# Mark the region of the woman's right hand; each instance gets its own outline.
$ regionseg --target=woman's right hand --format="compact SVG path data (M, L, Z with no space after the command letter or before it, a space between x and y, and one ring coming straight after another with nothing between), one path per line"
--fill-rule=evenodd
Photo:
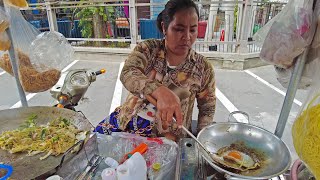
M152 97L156 98L157 104L156 103L157 111L157 117L160 117L162 122L163 128L165 131L168 127L168 124L172 124L173 117L175 117L178 125L180 128L182 124L182 115L180 101L179 97L173 92L165 86L161 86L155 90L151 95L152 95Z

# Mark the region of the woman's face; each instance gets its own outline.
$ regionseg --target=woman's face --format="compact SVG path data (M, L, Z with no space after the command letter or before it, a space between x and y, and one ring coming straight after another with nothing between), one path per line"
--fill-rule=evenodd
M165 32L166 38L166 46L170 52L171 51L174 54L179 56L186 55L188 53L196 39L198 34L198 17L195 9L193 8L189 8L187 9L181 10L175 13L173 19L169 25L167 30L165 30L164 25L162 25L163 29L163 32Z

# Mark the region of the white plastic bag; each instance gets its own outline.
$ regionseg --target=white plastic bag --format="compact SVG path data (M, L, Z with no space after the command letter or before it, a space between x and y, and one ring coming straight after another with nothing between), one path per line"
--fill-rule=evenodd
M302 73L301 79L298 85L298 89L309 89L313 82L314 75L320 68L320 49L319 47L317 48L311 48L307 56L307 60ZM274 66L277 74L277 79L283 87L288 88L289 83L291 78L294 67L290 67L289 69L282 68L277 66Z
M133 150L137 146L142 143L146 143L148 146L148 150L143 155L147 163L148 179L153 180L174 179L175 175L176 160L178 152L178 145L173 141L167 139L163 137L161 138L152 138L142 137L138 135L120 132L115 134L115 132L110 135L106 135L98 134L99 151L103 156L107 157L111 157L118 161L122 159L125 154ZM158 171L154 171L152 167L155 163L159 163L161 166Z
M316 15L313 10L313 0L291 0L284 8L276 17L270 21L255 34L254 38L262 48L260 54L261 59L270 63L286 69L291 67L294 62L294 58L301 54L305 49L311 42L313 38L314 33L316 26Z
M17 56L17 60L19 72L19 77L23 88L27 92L35 93L45 91L49 89L56 84L60 77L61 70L71 62L74 53L73 49L66 39L59 32L46 32L41 34L38 30L25 20L20 11L20 10L13 7L7 7L5 13L9 16L10 30L12 37L11 41L15 48ZM6 53L0 57L0 67L9 73L13 74L10 60L8 54Z

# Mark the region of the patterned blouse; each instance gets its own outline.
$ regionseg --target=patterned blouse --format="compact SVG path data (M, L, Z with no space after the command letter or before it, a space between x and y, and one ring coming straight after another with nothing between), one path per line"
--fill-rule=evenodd
M121 74L120 79L127 90L130 92L124 104L118 108L120 111L118 118L119 118L120 129L125 130L129 121L135 116L140 113L143 117L143 111L148 109L148 103L144 96L150 94L160 86L166 86L175 93L180 99L181 108L183 115L183 124L186 128L191 129L192 115L195 100L196 98L199 110L197 130L199 131L205 126L212 122L215 111L216 98L215 93L215 80L213 68L206 58L191 49L185 61L174 68L170 68L165 58L164 40L159 40L151 39L140 43L137 45L126 61ZM174 124L170 126L168 131L170 131L179 136L185 136L185 133L180 130L176 130L178 125ZM162 121L156 121L154 118L149 120L156 122L153 124L156 126L155 131L158 135L165 132L159 124ZM152 78L149 77L153 74Z

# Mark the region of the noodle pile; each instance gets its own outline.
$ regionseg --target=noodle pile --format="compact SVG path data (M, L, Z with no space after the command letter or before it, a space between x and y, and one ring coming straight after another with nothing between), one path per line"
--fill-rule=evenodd
M9 22L4 20L3 20L1 21L0 22L0 32L4 32L9 26Z
M61 73L61 72L55 69L50 69L43 72L40 72L35 69L31 63L29 57L25 54L20 51L18 51L19 63L19 76L21 83L23 87L26 92L35 93L45 91L49 89L55 85L58 81L60 77ZM10 74L13 75L13 73L11 63L8 54L4 54L0 59L0 67Z
M35 155L40 153L44 153L46 154L39 159L41 160L46 158L50 155L54 155L56 156L65 152L72 146L80 140L84 140L87 132L83 132L78 129L67 120L62 118L58 118L53 120L46 126L37 126L34 120L36 117L35 115L27 120L26 124L15 130L3 132L0 136L0 147L1 149L9 151L10 153L27 152L29 156Z
M294 146L299 156L304 162L310 171L312 172L316 179L320 179L320 122L320 104L314 105L316 106L311 106L315 100L319 96L316 96L308 105L306 109L302 113L293 124L292 131Z
M9 50L11 45L11 40L10 42L9 38L5 32L1 33L1 30L0 33L0 51L5 51Z

